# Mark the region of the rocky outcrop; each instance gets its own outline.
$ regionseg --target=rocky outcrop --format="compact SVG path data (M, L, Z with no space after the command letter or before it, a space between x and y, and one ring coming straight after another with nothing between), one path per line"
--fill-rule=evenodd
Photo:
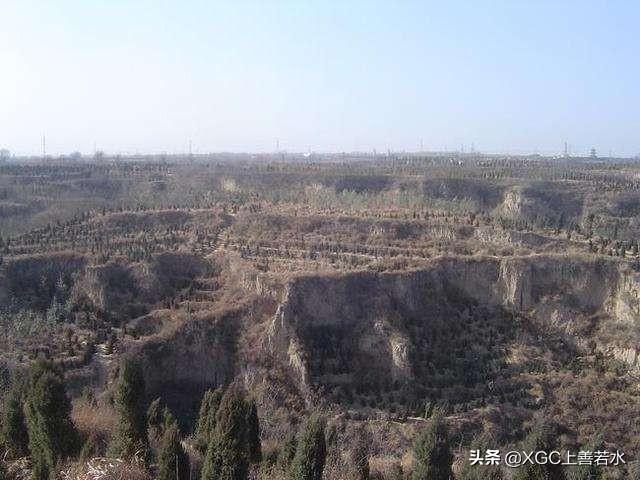
M613 318L622 323L627 324L635 324L640 316L640 273L630 271L626 271L621 275L619 287L613 300L612 305L612 310Z
M640 374L640 351L636 348L626 348L612 347L610 351L616 359L627 365L630 370L636 375Z

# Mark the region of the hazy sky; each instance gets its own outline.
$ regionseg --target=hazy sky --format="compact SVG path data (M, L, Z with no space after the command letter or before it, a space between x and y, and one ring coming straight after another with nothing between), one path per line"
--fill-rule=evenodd
M109 152L185 152L191 138L194 151L273 151L279 138L280 147L288 151L415 150L422 140L425 149L459 149L462 144L482 151L559 152L566 139L577 153L595 146L601 154L638 154L640 147L640 1L612 1L406 1L214 1L0 0L0 145L20 154L40 152L41 136L46 133L47 153L92 152L95 146Z

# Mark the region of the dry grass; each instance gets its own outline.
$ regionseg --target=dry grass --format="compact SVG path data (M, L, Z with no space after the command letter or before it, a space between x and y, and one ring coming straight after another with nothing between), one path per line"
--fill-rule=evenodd
M106 447L108 440L112 435L115 430L118 421L116 413L111 406L103 404L102 402L95 404L85 399L79 399L73 402L72 416L72 420L84 438L91 438L97 441L98 451L103 451Z
M6 462L6 475L8 479L19 480L30 480L32 476L31 463L28 457L25 457L14 460Z
M61 480L151 480L151 476L144 468L141 462L136 461L130 462L125 462L119 459L115 459L96 457L82 463L73 464L60 472L60 476Z

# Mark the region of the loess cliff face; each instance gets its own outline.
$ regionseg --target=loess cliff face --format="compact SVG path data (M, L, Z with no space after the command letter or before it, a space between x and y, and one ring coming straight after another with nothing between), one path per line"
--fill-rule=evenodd
M425 398L481 403L493 400L492 395L522 395L528 359L514 360L514 351L537 347L552 335L560 343L547 346L553 359L561 364L592 351L594 343L601 352L613 354L633 368L637 368L637 336L639 321L638 298L639 276L614 261L580 257L533 256L520 258L440 259L418 271L398 273L355 273L338 276L306 276L295 279L287 285L284 298L270 325L268 343L274 355L289 365L303 392L319 390L337 402L362 402L380 407L389 404L389 399L402 398L411 406Z
M68 286L70 301L76 306L110 313L112 319L123 324L136 338L131 345L139 354L152 392L168 391L175 384L188 391L229 383L250 372L255 383L272 368L283 369L297 396L307 404L323 397L338 406L367 405L384 411L400 404L417 414L426 399L475 407L517 397L526 404L540 400L532 395L529 374L541 356L560 366L596 352L621 361L636 373L640 370L638 349L640 325L640 275L623 262L590 256L536 255L521 257L441 257L414 271L377 273L359 272L294 276L283 284L242 265L240 260L217 261L183 253L166 253L137 264L111 262L96 266L87 265L83 256L64 254L52 257L25 256L5 263L0 281L3 290L17 294L28 285L38 287L37 295L25 291L46 306L54 295L61 277ZM228 277L225 283L215 276L221 272ZM176 303L176 294L188 300Z
M161 395L187 426L192 420L204 389L239 382L257 398L263 415L265 438L278 438L283 424L291 424L302 411L324 406L327 412L346 413L349 418L404 418L424 415L425 403L444 407L462 423L496 422L496 409L510 412L498 417L524 419L543 408L565 424L578 441L587 440L592 431L581 432L597 417L620 445L633 446L638 433L632 429L615 431L618 419L638 416L640 408L635 392L637 381L623 374L599 386L603 373L600 359L626 366L628 373L640 372L638 349L640 317L640 276L625 262L595 256L537 255L518 257L440 257L413 271L375 273L370 271L294 275L284 278L257 270L240 258L225 256L204 258L177 253L155 256L147 262L132 264L113 262L97 266L87 265L81 257L62 256L50 264L36 257L20 259L31 267L19 269L32 276L53 269L52 282L68 270L71 299L111 313L129 335L117 346L118 354L130 354L142 364L150 399ZM12 264L4 264L3 288L13 290L24 281ZM142 300L145 306L137 315L133 306ZM612 404L620 406L608 418L606 413ZM407 441L399 429L397 442ZM509 432L500 441L510 441Z
M571 219L579 219L583 212L583 196L578 192L573 192L566 184L561 187L547 182L536 182L531 184L514 186L505 192L500 203L497 207L497 213L516 219L522 219L537 223L543 218L567 221Z

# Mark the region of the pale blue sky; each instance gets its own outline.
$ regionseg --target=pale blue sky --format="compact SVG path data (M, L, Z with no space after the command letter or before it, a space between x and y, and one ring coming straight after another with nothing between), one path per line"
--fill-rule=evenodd
M0 145L18 153L39 153L41 133L46 133L48 152L93 151L93 145L110 152L185 152L190 138L195 151L273 151L277 140L288 151L415 150L422 140L425 149L459 149L461 144L483 151L559 153L566 139L577 153L596 147L599 152L630 155L640 152L640 2L631 1L470 1L466 2L274 1L182 2L97 0L0 0Z

